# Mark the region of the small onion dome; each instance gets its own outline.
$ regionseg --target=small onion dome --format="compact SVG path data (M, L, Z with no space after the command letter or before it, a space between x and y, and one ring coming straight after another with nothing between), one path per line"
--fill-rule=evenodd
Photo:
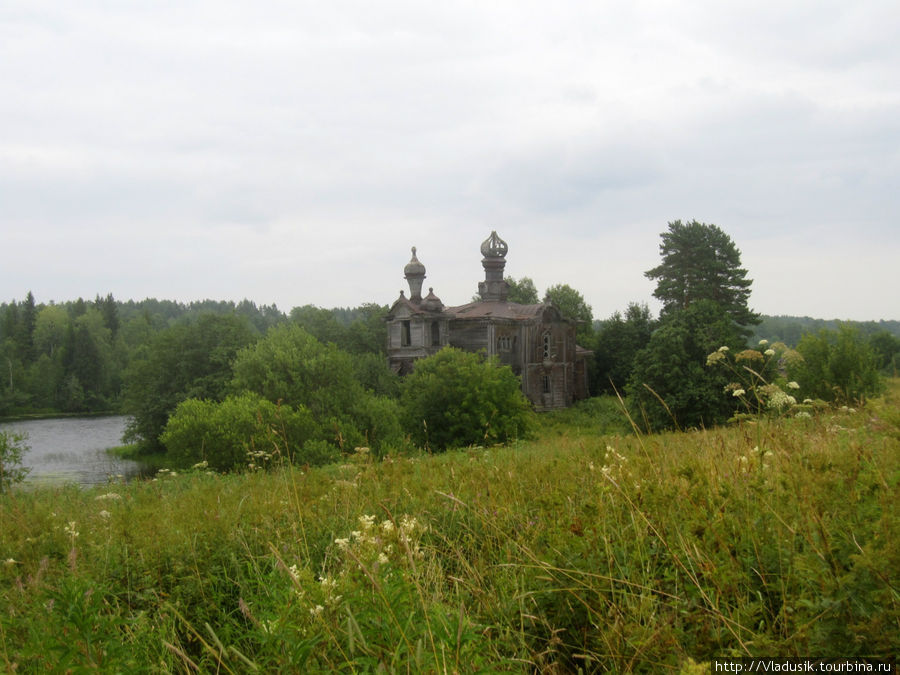
M416 247L412 247L412 256L410 262L405 266L404 271L406 277L424 275L426 270L424 265L416 258Z
M492 231L490 236L482 243L480 248L482 255L486 258L504 258L508 251L508 244L497 235L496 231Z
M433 293L433 288L429 287L429 294L423 299L422 306L429 311L440 311L443 307L443 302Z

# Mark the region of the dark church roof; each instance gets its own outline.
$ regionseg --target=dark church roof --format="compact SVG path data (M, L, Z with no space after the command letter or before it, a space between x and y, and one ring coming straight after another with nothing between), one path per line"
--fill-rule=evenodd
M539 318L548 310L556 312L553 308L546 304L530 304L526 305L502 301L483 301L479 300L460 306L444 308L444 312L457 319L475 319L490 318L512 320L517 321L535 319Z

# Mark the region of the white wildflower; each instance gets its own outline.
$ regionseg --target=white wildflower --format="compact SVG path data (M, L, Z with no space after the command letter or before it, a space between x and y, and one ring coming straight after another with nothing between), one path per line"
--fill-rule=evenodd
M739 397L744 396L746 392L745 391L744 389L738 388L733 391L733 397Z
M387 555L385 553L381 552L378 556L378 562L383 565L389 563L389 559Z
M776 353L774 349L768 348L770 349L766 349L764 353L767 356L774 356Z
M69 521L68 525L63 529L73 540L79 536L79 532L75 529L76 525L76 521Z
M112 500L116 501L122 499L121 495L116 493L110 492L95 497L95 501L103 501Z
M384 533L389 533L393 532L394 528L394 523L390 520L386 520L381 523L381 528Z
M767 346L769 343L770 342L766 339L761 339L758 344L761 347Z
M101 518L108 519L109 519L111 515L110 512L109 512L105 510L101 510L98 514Z
M724 345L717 350L719 351L717 352L724 353L729 351L729 347Z
M795 381L791 381L786 384L787 388L791 389L796 390L800 388L800 385Z
M368 531L373 527L375 520L375 515L361 515L358 519L364 531Z
M338 548L343 551L349 549L349 538L337 538L333 541Z
M208 464L209 463L205 460L192 465L192 469L203 469L207 468Z
M324 607L321 605L317 605L314 607L309 609L310 613L313 617L315 617L319 615L324 611Z

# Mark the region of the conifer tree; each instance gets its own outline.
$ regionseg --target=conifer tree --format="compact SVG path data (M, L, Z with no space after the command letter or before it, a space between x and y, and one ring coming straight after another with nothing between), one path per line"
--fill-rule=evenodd
M668 224L669 230L661 234L660 252L663 263L646 272L645 276L658 282L653 295L663 303L661 317L686 309L699 300L710 300L715 302L740 326L754 325L760 322L759 315L749 309L748 302L752 280L747 278L747 270L741 267L740 251L728 235L715 225L702 223L695 220L686 223L676 220Z

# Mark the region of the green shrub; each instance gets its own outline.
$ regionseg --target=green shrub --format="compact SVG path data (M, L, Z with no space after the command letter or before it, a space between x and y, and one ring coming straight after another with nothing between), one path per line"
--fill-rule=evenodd
M167 424L161 439L176 462L183 465L204 461L214 470L227 471L246 466L257 467L266 465L278 456L290 460L306 462L304 457L295 455L314 434L315 424L308 410L302 407L295 409L274 404L252 393L246 393L235 396L230 396L220 403L190 398L180 404Z
M29 470L21 466L22 456L28 448L25 443L26 435L13 432L0 431L0 493L7 491L12 485L23 481Z
M271 329L264 339L240 352L235 361L232 391L250 391L268 400L290 406L302 406L310 412L318 427L316 437L334 444L343 451L352 451L355 446L367 443L379 448L382 442L394 441L400 436L396 407L367 390L358 379L353 356L331 344L323 344L298 325L286 324Z
M881 391L883 383L879 373L879 358L869 343L861 334L859 329L849 324L840 324L837 331L822 330L815 334L806 334L799 342L797 350L804 359L792 369L792 376L801 386L802 393L810 398L845 404L856 404Z
M448 347L430 357L418 361L412 374L408 375L401 384L401 397L405 430L416 444L434 450L485 443L505 442L524 435L530 424L530 404L522 393L519 380L508 366L499 366L494 360L486 359L479 355Z

